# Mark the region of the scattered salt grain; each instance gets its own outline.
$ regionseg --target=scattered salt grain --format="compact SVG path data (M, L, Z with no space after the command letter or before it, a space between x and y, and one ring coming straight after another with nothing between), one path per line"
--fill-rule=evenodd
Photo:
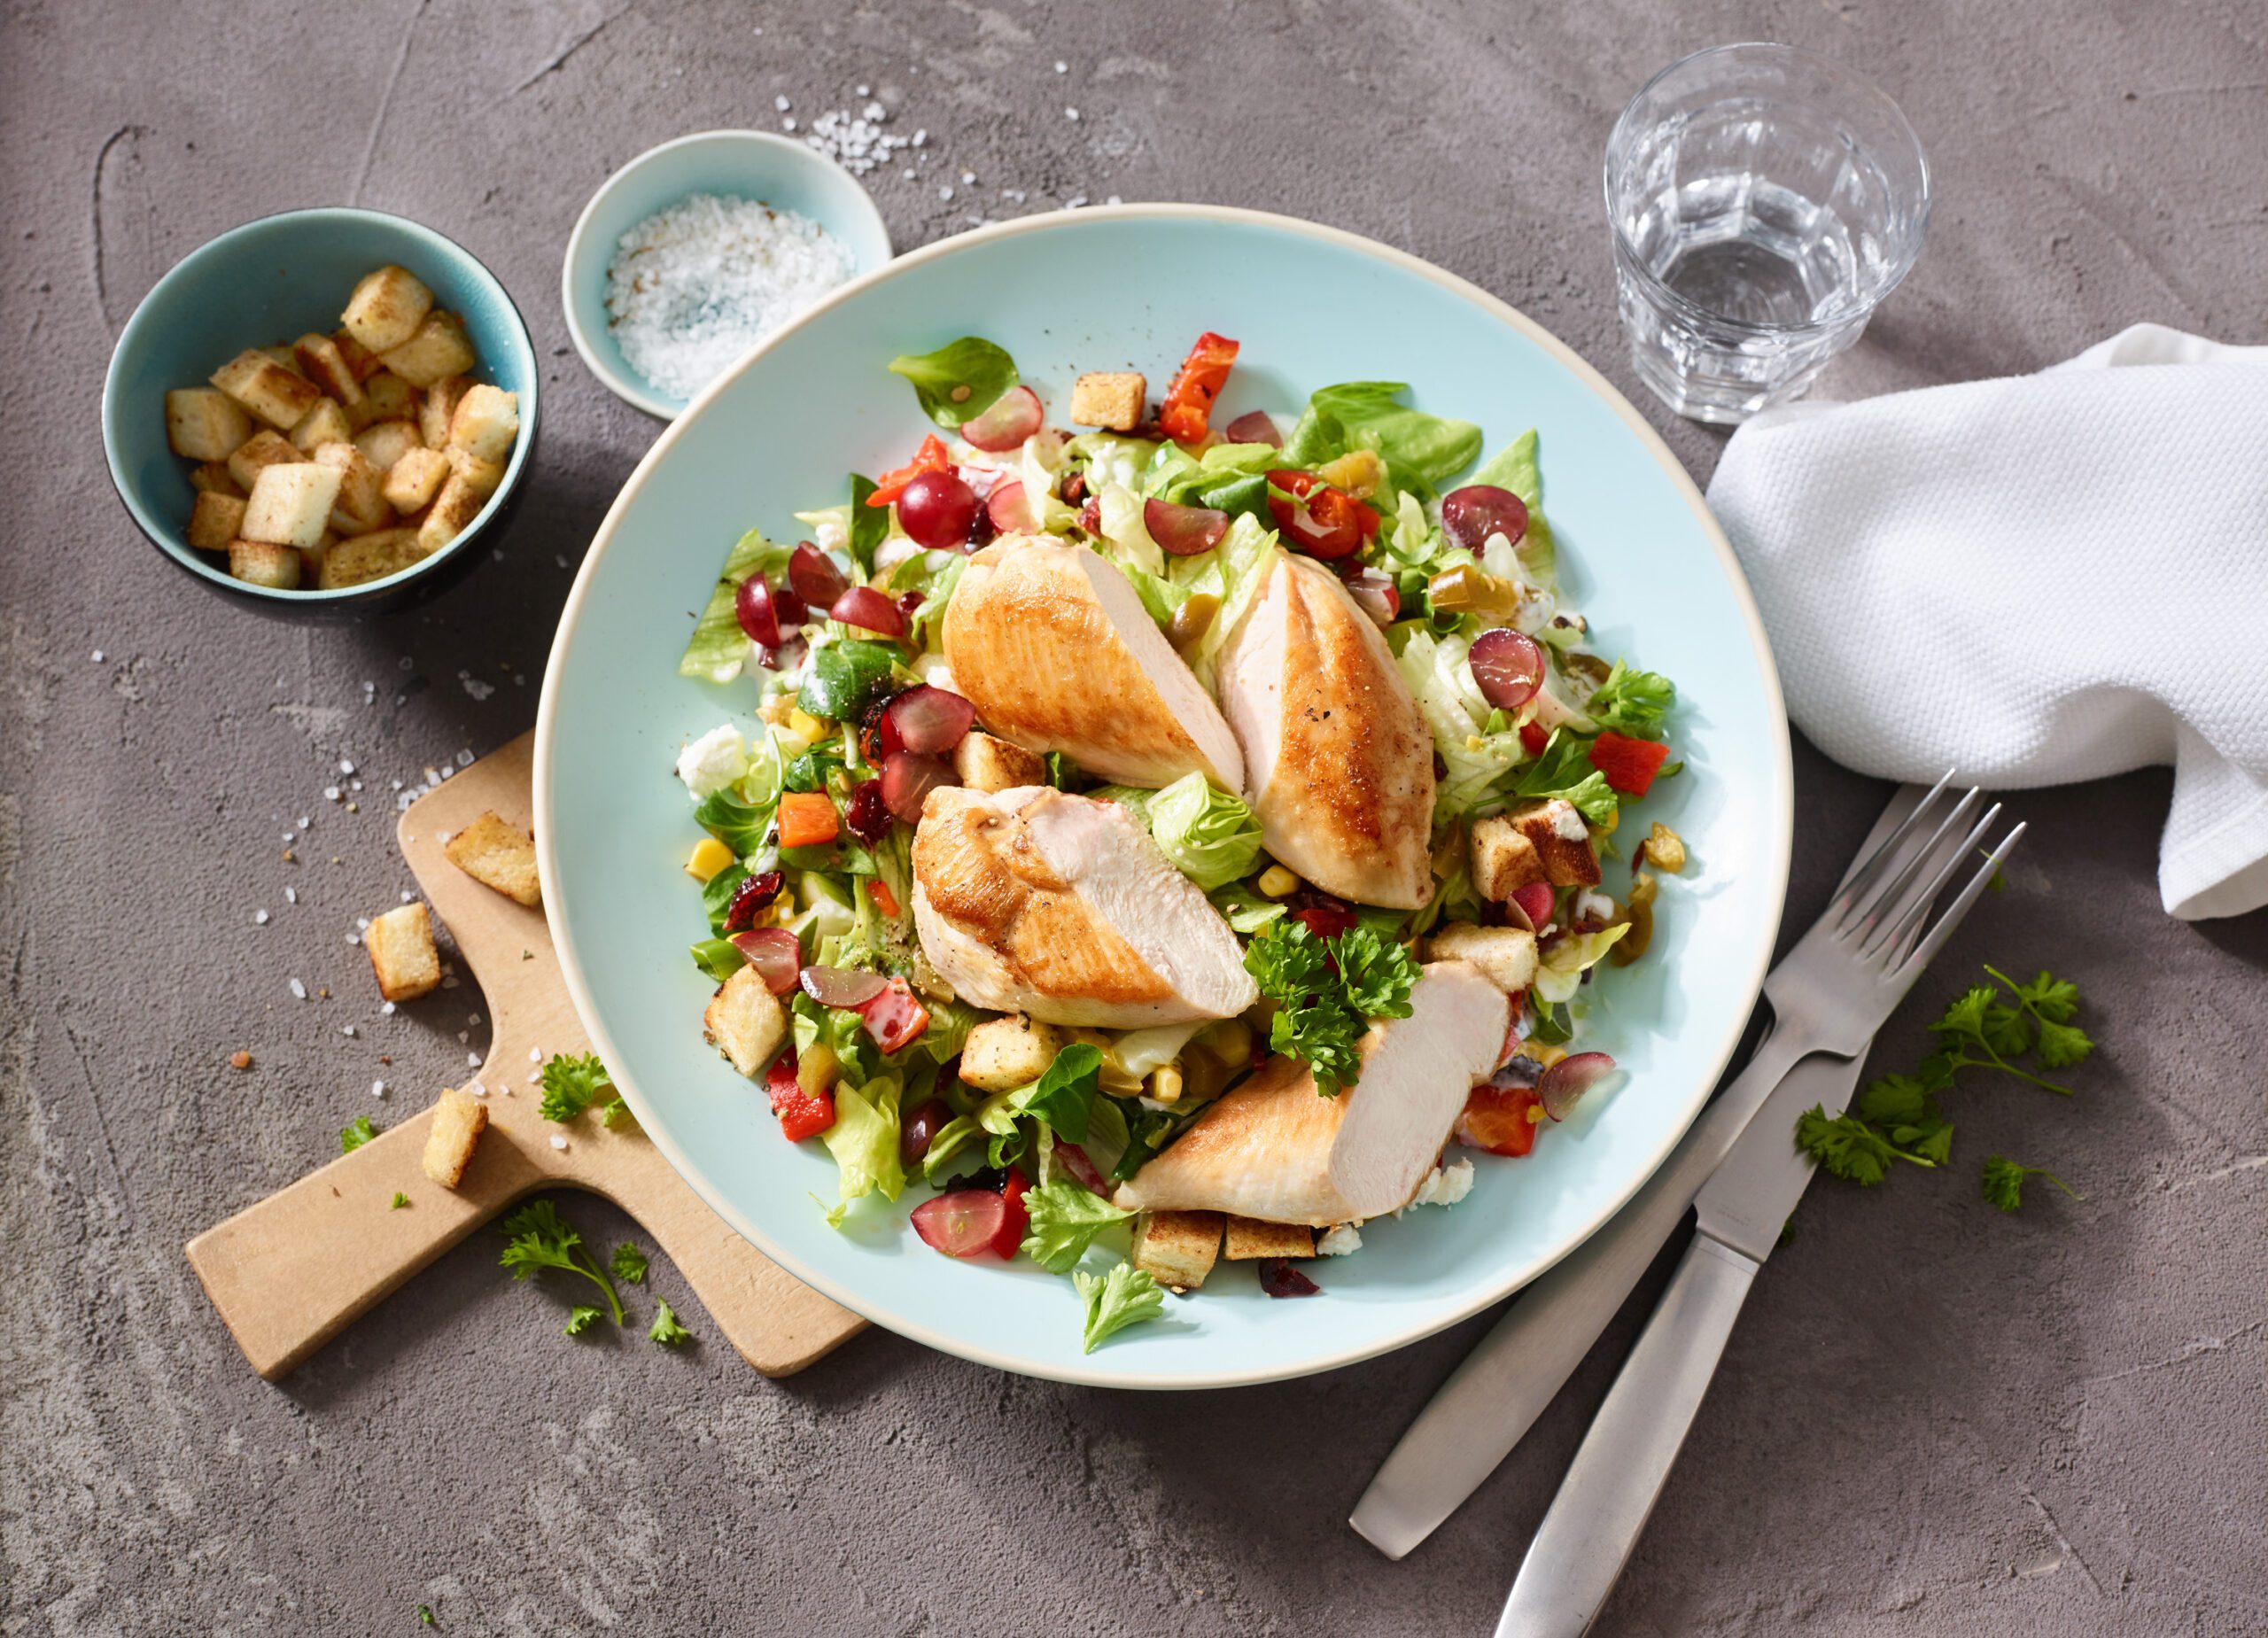
M461 749L456 755L456 763L459 767L470 767L475 760L473 753L468 749Z
M391 1001L384 1002L379 1010L383 1015L393 1015L397 1010L397 1004Z
M383 1098L385 1095L387 1088L386 1083L382 1080L374 1080L370 1090L373 1096Z
M784 95L775 95L774 101L775 110L781 113L787 112L792 105L788 97Z
M1068 62L1059 60L1054 63L1054 71L1060 74L1068 74Z
M351 1038L356 1035L356 1028L350 1023L342 1027L342 1036Z
M296 820L297 829L304 832L310 827L311 820L308 816L302 816Z
M299 977L292 977L289 982L289 990L295 998L304 1001L308 998L308 991L304 982Z
M296 888L288 886L285 889L285 896L287 904L296 904L298 901Z
M478 1067L481 1061L478 1054L471 1052L467 1052L467 1062L469 1067Z
M554 1134L550 1139L551 1145L556 1150L564 1151L568 1146L568 1141L563 1136Z
M1067 106L1064 112L1066 119L1075 122L1080 119L1079 111L1075 107Z
M781 125L783 131L793 133L797 129L797 121L793 116L782 119Z
M266 925L269 920L269 912L264 909L259 909L254 913L252 920L255 925Z
M340 800L342 793L339 787L332 785L325 788L322 794L326 800L336 803Z
M338 770L342 775L352 775L357 771L353 760L343 758L338 762ZM364 687L369 687L372 685L365 683Z
M529 1050L528 1056L530 1063L539 1063L542 1060L540 1050L532 1047Z
M400 903L407 904L414 902L414 896L409 890L403 890L400 896Z
M487 1090L483 1083L477 1078L468 1082L461 1090L470 1096L484 1098L487 1096Z
M461 672L461 680L465 692L477 702L485 702L495 693L495 685Z
M938 190L940 200L950 201L954 196L954 188L950 185L941 185Z
M856 265L848 247L810 218L756 201L699 192L642 221L622 236L609 269L607 304L611 328L630 367L665 395L689 399L768 334L855 274ZM859 144L870 149L875 142L872 121L861 118ZM822 127L838 115L822 115Z
M94 664L101 664L105 662L105 656L104 650L98 648L92 651L89 661Z

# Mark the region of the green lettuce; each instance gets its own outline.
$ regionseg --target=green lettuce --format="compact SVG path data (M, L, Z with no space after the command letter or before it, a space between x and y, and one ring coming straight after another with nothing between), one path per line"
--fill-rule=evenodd
M1310 396L1310 409L1339 425L1348 446L1371 448L1384 460L1395 487L1433 489L1472 462L1481 454L1482 434L1475 423L1431 415L1397 402L1407 384L1389 382L1355 382L1321 388Z
M1466 480L1468 484L1494 485L1517 494L1528 508L1528 525L1518 554L1528 580L1549 588L1553 583L1557 549L1553 533L1543 515L1538 434L1531 428L1487 461Z
M1594 690L1585 703L1584 710L1601 729L1610 729L1633 737L1657 740L1662 737L1663 719L1675 700L1674 684L1659 673L1627 670L1625 663L1618 659L1606 679Z
M1555 1005L1572 1000L1581 985L1582 973L1604 959L1613 945L1630 931L1631 923L1622 922L1592 933L1566 935L1554 941L1543 953L1533 985L1536 997Z
M1028 1191L1022 1200L1029 1221L1021 1249L1052 1274L1068 1273L1102 1232L1132 1217L1132 1212L1120 1210L1076 1182L1063 1180Z
M1437 751L1448 771L1437 780L1435 819L1438 823L1464 814L1498 794L1502 783L1527 757L1516 727L1508 726L1491 733L1491 719L1500 719L1474 683L1467 662L1471 642L1457 633L1438 634L1413 626L1397 659L1398 666L1432 732Z
M1156 792L1110 786L1090 794L1119 801L1142 818L1160 848L1186 877L1208 892L1247 874L1256 863L1262 846L1261 826L1244 802L1210 784L1201 773L1191 772Z
M850 1205L875 1192L894 1202L904 1188L905 1179L900 1155L899 1114L900 1083L896 1076L882 1075L855 1088L846 1080L838 1082L835 1090L835 1122L820 1135L839 1169L838 1202L827 1215L831 1226L840 1227Z
M1250 514L1236 516L1220 544L1206 553L1173 559L1167 566L1168 578L1190 595L1206 592L1221 600L1211 625L1182 656L1208 693L1216 692L1217 656L1275 562L1277 535Z
M921 594L921 602L906 618L906 642L916 650L935 647L936 633L968 559L961 553L947 550L923 550L908 555L891 569L886 586L894 595L914 590Z
M859 724L868 708L889 690L894 678L897 650L894 644L860 640L844 640L814 648L799 699L802 708L814 716L852 724Z
M939 426L951 431L981 414L1018 382L1018 369L1011 355L995 344L980 338L964 336L926 355L898 355L887 368L912 383L923 411Z
M734 607L738 586L753 573L783 576L794 547L768 540L760 531L750 530L737 540L727 555L678 667L680 674L723 684L741 675L752 646L739 624Z
M1163 1312L1163 1292L1152 1276L1127 1262L1114 1264L1106 1276L1095 1277L1083 1269L1073 1269L1073 1278L1085 1306L1083 1352L1091 1352L1104 1339L1129 1325L1161 1316Z

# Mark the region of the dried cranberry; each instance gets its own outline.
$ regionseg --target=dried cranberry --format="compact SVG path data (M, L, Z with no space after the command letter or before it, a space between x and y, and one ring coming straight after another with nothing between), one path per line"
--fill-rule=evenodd
M876 845L889 831L892 820L879 779L869 779L854 787L846 805L845 824L858 839L869 847Z
M1089 534L1100 535L1099 500L1091 497L1084 502L1080 517L1080 527Z
M1330 939L1350 930L1358 923L1355 910L1342 901L1324 894L1304 891L1295 898L1293 913L1317 939Z
M919 590L910 590L899 595L897 605L901 612L910 617L920 608L925 600L924 594Z
M955 1180L954 1187L961 1189L983 1190L997 1193L1005 1192L1009 1174L1007 1168L993 1167L980 1168Z
M1086 497L1086 477L1084 471L1075 470L1065 477L1060 485L1061 498L1067 504L1081 505Z
M966 546L967 550L974 551L990 544L997 536L998 532L987 507L980 506L975 508L967 534Z
M733 891L725 914L724 931L728 934L747 929L753 925L756 916L777 899L784 888L784 873L775 869L745 878Z
M1307 1297L1320 1293L1320 1286L1285 1259L1261 1259L1256 1266L1259 1282L1263 1292L1271 1298Z

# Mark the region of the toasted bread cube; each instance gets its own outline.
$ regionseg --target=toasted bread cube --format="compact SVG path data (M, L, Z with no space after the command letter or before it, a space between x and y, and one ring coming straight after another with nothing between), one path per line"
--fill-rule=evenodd
M473 384L464 376L450 376L432 383L425 388L418 415L421 435L427 446L439 450L446 448L455 409Z
M485 811L449 840L443 850L450 861L470 876L530 909L540 907L541 898L534 842L532 835L491 811Z
M260 347L256 351L290 372L305 377L299 368L293 350L290 345L276 345Z
M211 383L260 420L281 430L295 426L323 396L315 384L278 362L260 349L249 349L212 374Z
M310 457L322 445L352 439L353 431L347 413L334 400L324 397L290 431L290 440L296 448Z
M415 423L404 417L377 422L356 431L353 441L381 474L388 474L404 454L425 447Z
M502 462L513 446L520 426L516 394L483 383L470 385L456 405L450 420L448 441L452 446L463 448L487 462Z
M367 426L390 420L416 420L420 415L418 391L408 382L390 373L381 372L364 380L361 402L348 411L349 424L358 432Z
M402 453L387 473L382 492L387 502L400 513L415 512L431 502L452 470L446 454L421 446Z
M1091 372L1076 378L1068 416L1071 423L1130 431L1142 423L1146 393L1146 378L1139 372Z
M349 408L359 403L362 395L361 382L333 338L313 332L300 336L291 350L299 370L330 397Z
M303 565L299 553L291 547L238 539L228 544L229 575L245 582L275 589L297 589L302 583Z
M339 493L343 475L338 469L312 462L268 465L259 473L249 495L243 539L299 547L314 547L324 531Z
M355 285L341 319L345 330L370 353L382 354L409 341L433 308L433 293L424 283L406 269L390 263L363 276Z
M165 398L168 442L175 454L200 462L222 462L252 435L252 423L245 409L226 393L211 387L169 390Z
M469 372L478 361L457 315L437 309L426 314L411 337L395 347L381 350L380 356L388 370L420 389L447 377Z
M431 1180L451 1190L458 1186L489 1122L489 1109L485 1100L456 1089L445 1089L436 1104L421 1162L423 1170Z
M752 1078L763 1071L787 1036L787 1012L753 966L744 966L734 972L712 998L703 1015L706 1038L727 1058L738 1072Z
M501 462L485 460L462 446L452 444L443 453L453 474L462 479L468 487L485 500L501 487L506 469Z
M198 493L211 493L242 499L246 492L237 481L224 459L204 462L191 471L190 479L192 489Z
M1231 1215L1225 1220L1223 1255L1229 1261L1249 1261L1270 1258L1310 1258L1314 1254L1314 1230L1304 1225L1276 1223Z
M301 562L301 586L321 587L323 571L330 548L339 543L339 537L332 531L327 530L313 546L295 548Z
M416 529L400 526L340 540L323 552L317 585L322 589L339 589L385 578L421 560L425 554L418 543Z
M382 494L384 475L350 441L325 443L315 451L315 464L337 470L342 479L329 517L330 527L347 538L369 532L391 525L394 513Z
M453 473L445 481L419 527L420 544L425 553L436 552L451 542L469 526L485 505L487 497L478 493L462 476Z
M1580 812L1565 799L1552 799L1475 821L1470 841L1471 870L1475 889L1485 899L1503 900L1518 888L1542 881L1555 886L1595 885L1601 880L1598 862Z
M334 332L330 338L359 385L383 369L383 366L374 352L365 346L343 327Z
M1165 1211L1140 1215L1132 1230L1130 1261L1161 1284L1177 1292L1200 1288L1217 1261L1223 1237L1223 1215L1210 1211Z
M1441 927L1430 940L1428 959L1463 959L1476 967L1488 981L1510 995L1524 990L1533 983L1539 965L1535 934L1517 927L1487 927L1467 923L1454 923Z
M186 533L188 543L198 550L226 551L231 541L239 539L247 503L239 497L204 491L196 495Z
M441 979L440 962L426 904L416 901L389 910L372 920L362 938L384 1000L399 1002L417 998L438 988Z
M307 457L280 433L264 427L229 456L225 465L229 477L248 496L260 472L272 466L303 462Z
M972 1028L965 1040L959 1075L966 1084L988 1092L1005 1091L1030 1083L1045 1073L1067 1039L1057 1027L1016 1014L990 1020Z
M1045 757L1006 741L974 730L967 734L953 753L953 764L959 783L972 789L989 793L1048 782Z

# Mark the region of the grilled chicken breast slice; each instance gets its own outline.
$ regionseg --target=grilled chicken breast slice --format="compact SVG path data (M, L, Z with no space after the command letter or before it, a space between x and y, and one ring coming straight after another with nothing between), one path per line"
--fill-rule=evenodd
M925 957L960 997L975 1005L1054 1023L1121 1029L1231 1016L1253 1005L1258 996L1233 934L1204 895L1169 862L1130 811L1115 803L1032 786L990 794L946 786L928 794L913 845L913 912Z
M1035 751L1060 752L1099 779L1158 788L1194 770L1231 793L1242 789L1243 761L1235 739L1214 703L1149 616L1130 582L1088 547L1012 534L975 553L962 573L942 626L950 672L988 731Z
M1319 1227L1373 1217L1405 1207L1437 1161L1472 1085L1493 1072L1502 1056L1510 1018L1508 998L1467 962L1451 960L1427 964L1411 992L1411 1015L1374 1023L1361 1044L1362 1076L1332 1098L1318 1097L1309 1067L1294 1058L1277 1058L1223 1097L1115 1192L1115 1204L1124 1210L1215 1210L1266 1221Z
M1221 652L1217 677L1222 706L1243 753L1248 796L1270 854L1317 887L1355 902L1405 909L1422 906L1431 896L1430 834L1435 791L1431 735L1381 633L1329 571L1311 560L1281 552Z

